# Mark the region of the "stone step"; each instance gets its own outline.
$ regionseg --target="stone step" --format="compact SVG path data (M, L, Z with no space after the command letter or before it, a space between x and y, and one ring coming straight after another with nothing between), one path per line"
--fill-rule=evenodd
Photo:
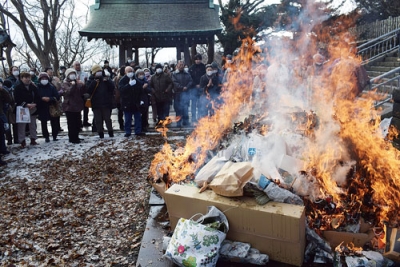
M377 62L373 65L375 66L388 67L395 68L400 67L400 62L388 61L384 61L382 62Z
M371 79L379 76L385 74L385 72L372 71L368 71L367 69L367 73L370 78ZM394 77L398 75L399 74L391 74L387 76L384 78L388 78L389 79Z
M385 73L390 71L394 68L389 67L377 66L367 66L364 68L368 71L373 71Z
M386 57L384 60L387 62L400 62L400 59L396 56L389 56L391 57Z

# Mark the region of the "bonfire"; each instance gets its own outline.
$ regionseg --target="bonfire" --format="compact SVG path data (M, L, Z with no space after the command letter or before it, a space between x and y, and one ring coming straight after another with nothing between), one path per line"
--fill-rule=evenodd
M324 66L329 74L318 77L301 77L302 59L312 55L309 47L316 47L309 35L295 41L284 39L276 40L268 59L269 66L265 74L265 86L262 91L253 88L253 76L248 73L259 71L258 67L265 58L261 48L250 39L244 40L222 92L223 104L218 108L213 116L201 119L184 146L174 149L167 142L152 162L149 175L155 184L162 180L167 187L173 183L191 182L201 168L236 135L248 136L250 134L265 136L272 134L278 135L285 139L289 147L287 154L303 162L298 173L292 174L290 181L282 178L282 173L269 179L279 182L281 187L291 190L302 198L306 207L307 225L318 234L327 230L358 232L361 224L374 231L375 237L369 244L369 248L383 253L385 244L385 229L399 227L400 185L400 170L399 152L391 143L391 137L398 135L393 128L386 137L381 132L379 111L374 108L374 101L379 100L373 91L359 93L355 72L361 65L361 59L354 54L350 46L353 42L346 31L336 33L334 39L325 42L330 58ZM351 247L340 251L358 251ZM168 131L163 131L166 137ZM291 63L290 58L296 59Z

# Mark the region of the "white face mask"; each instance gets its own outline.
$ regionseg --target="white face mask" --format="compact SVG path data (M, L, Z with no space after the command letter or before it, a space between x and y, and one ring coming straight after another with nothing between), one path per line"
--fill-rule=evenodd
M145 76L148 77L150 76L150 72L145 72Z
M143 80L144 79L144 75L140 75L139 74L138 79Z
M189 68L184 68L184 71L187 72L189 71Z
M69 74L69 79L71 80L75 80L76 79L76 75L75 74L71 74L70 76Z
M42 85L46 85L50 82L47 80L42 80L40 81Z
M95 73L95 77L102 77L102 72L100 71Z
M128 60L128 63L131 63L132 61L133 60Z
M156 71L158 74L162 73L162 69L161 68L157 68L159 69L156 69Z
M60 74L63 74L64 72L64 70L60 70Z
M134 74L133 72L129 72L125 75L127 75L127 77L131 78L135 75Z
M229 64L233 63L232 62L232 60L227 60L226 62Z
M213 73L213 71L208 71L206 72L208 76L211 76Z
M17 70L12 72L13 76L18 76L19 75L19 71Z
M29 72L32 77L35 73L32 71Z

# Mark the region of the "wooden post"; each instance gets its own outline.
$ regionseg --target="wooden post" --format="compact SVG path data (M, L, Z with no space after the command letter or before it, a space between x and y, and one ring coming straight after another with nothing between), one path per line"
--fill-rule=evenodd
M189 46L186 44L184 44L183 48L184 56L184 60L185 64L187 64L189 66L193 65L192 64L189 50Z
M214 46L214 36L210 36L212 37L209 37L208 42L208 46L207 53L208 57L207 64L211 64L213 62L214 58L215 49Z
M123 43L122 42L119 46L119 66L121 66L125 65L126 59L126 51L125 47Z
M136 65L139 65L139 47L135 47L134 50L135 56L135 60L134 60Z

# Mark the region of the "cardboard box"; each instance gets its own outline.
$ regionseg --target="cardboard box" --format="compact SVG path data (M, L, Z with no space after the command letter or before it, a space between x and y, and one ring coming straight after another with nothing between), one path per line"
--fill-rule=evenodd
M202 193L198 193L199 189L193 186L175 184L165 192L165 201L167 205L171 226L174 229L179 219L182 218L190 219L193 215L200 213L207 213L207 206L214 206L223 211L228 220L230 228L227 237L228 240L237 241L248 243L253 247L268 255L273 260L299 266L303 263L305 244L305 207L282 203L270 202L263 206L258 205L253 198L242 197L236 198L221 197L209 189Z
M357 247L363 247L367 242L371 241L374 236L373 230L367 233L354 233L346 232L328 231L324 231L323 233L323 237L330 245L333 251L334 251L337 246L341 243L346 244L352 243Z

